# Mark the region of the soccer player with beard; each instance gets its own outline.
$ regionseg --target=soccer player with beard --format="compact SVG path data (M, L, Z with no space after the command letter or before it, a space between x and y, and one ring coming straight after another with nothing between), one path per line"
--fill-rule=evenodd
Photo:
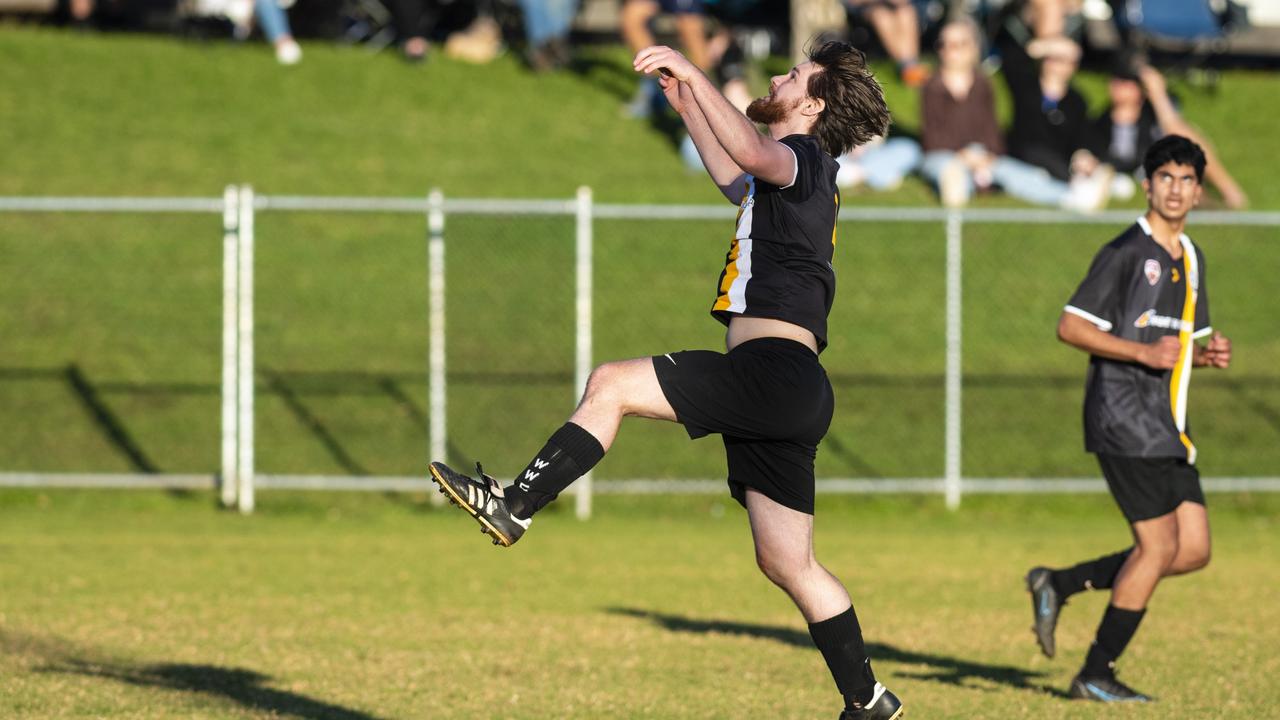
M1130 527L1135 544L1125 550L1064 569L1033 568L1025 579L1032 596L1036 638L1047 657L1055 654L1054 631L1066 597L1087 589L1111 589L1111 598L1083 667L1068 689L1070 697L1108 702L1141 702L1151 699L1116 680L1114 665L1135 633L1160 579L1205 568L1210 558L1210 538L1205 501L1195 463L1197 453L1186 422L1187 394L1192 366L1228 368L1232 343L1210 327L1204 255L1184 232L1188 214L1201 198L1206 159L1201 147L1183 136L1169 135L1152 144L1143 160L1148 211L1096 254L1087 275L1060 316L1057 335L1063 341L1090 354L1084 409L1086 450L1095 453L1109 488ZM1204 346L1194 341L1209 336Z
M557 430L511 485L505 487L478 469L475 480L436 462L430 471L443 492L472 515L499 545L510 546L526 532L534 514L598 462L612 444L624 415L679 422L692 438L720 433L726 451L729 492L746 509L760 570L795 601L844 698L843 720L894 720L902 715L901 702L873 676L857 617L845 587L816 560L813 547L814 459L833 415L834 395L818 357L827 344L827 317L836 294L833 255L840 198L836 185L836 157L886 131L891 118L880 89L859 51L844 42L828 42L810 53L808 60L771 80L769 95L752 103L746 115L736 110L701 71L680 53L661 45L642 49L633 60L636 71L658 75L663 93L684 122L713 181L740 212L711 309L712 316L727 326L726 352L691 350L603 364L591 373L583 399L567 423ZM763 135L751 121L767 126Z

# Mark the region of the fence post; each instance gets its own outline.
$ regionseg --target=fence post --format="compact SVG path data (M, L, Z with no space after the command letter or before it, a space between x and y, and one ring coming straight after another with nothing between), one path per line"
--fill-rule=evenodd
M578 189L576 200L576 292L575 403L583 396L589 375L592 369L593 263L592 190L584 185ZM576 516L581 520L589 519L592 511L592 476L590 471L577 480L577 489L575 499Z
M237 467L237 365L238 361L237 338L238 307L237 303L238 283L238 187L229 184L224 190L223 203L223 314L221 408L221 471L219 482L221 503L225 508L235 505L238 479Z
M239 237L238 260L239 267L238 308L238 380L239 388L238 449L239 453L237 507L242 514L253 513L255 502L254 473L254 395L255 391L254 360L254 192L251 186L245 185L240 187L239 208Z
M428 198L428 275L429 310L428 318L429 344L428 354L429 380L429 460L447 461L447 431L445 327L445 262L443 193L436 187L430 191ZM444 504L444 496L439 493L429 493L431 505L439 506Z
M948 213L946 224L946 351L945 414L945 473L944 477L945 501L948 509L955 510L960 506L962 487L961 443L962 433L962 216L958 210Z

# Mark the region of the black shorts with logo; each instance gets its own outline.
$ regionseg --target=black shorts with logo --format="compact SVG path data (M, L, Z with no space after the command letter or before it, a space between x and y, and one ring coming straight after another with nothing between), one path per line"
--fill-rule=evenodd
M1130 523L1152 519L1172 512L1184 501L1206 505L1197 468L1181 457L1134 457L1098 453L1097 457L1108 486L1123 514Z
M727 353L702 350L685 351L652 357L662 391L692 439L719 432L726 448L729 487L734 498L744 505L747 486L792 509L812 515L814 508L814 461L818 444L827 431L834 411L834 396L825 372L814 353L799 342L777 338L761 338L742 343Z

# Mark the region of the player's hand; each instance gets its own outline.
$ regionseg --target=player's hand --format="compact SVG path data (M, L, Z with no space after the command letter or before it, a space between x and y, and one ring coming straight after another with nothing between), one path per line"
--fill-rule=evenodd
M692 95L692 91L687 84L665 75L660 75L658 81L664 95L674 111L678 114L683 114L688 107L695 101Z
M1170 369L1174 367L1181 354L1181 344L1177 335L1165 335L1156 341L1148 344L1144 344L1142 349L1139 353L1138 361L1155 369Z
M1207 345L1202 352L1202 358L1206 365L1221 369L1228 369L1231 358L1231 341L1220 333L1215 331L1212 335Z
M633 67L638 73L651 74L657 73L681 82L688 82L696 73L700 72L694 64L677 51L667 46L650 46L639 51L633 61Z

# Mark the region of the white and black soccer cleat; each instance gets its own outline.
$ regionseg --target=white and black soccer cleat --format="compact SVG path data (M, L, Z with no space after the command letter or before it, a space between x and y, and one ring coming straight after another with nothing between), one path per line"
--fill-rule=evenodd
M1074 678L1068 691L1069 697L1073 699L1082 699L1110 703L1137 702L1151 702L1153 698L1130 688L1119 681L1114 677L1085 677L1082 673Z
M1055 654L1055 633L1061 608L1065 603L1050 582L1051 571L1044 567L1035 567L1028 572L1025 581L1032 600L1034 617L1032 630L1044 655L1052 659Z
M476 465L478 480L465 476L438 462L431 462L430 469L432 479L440 486L440 491L453 503L466 511L480 523L483 532L491 536L494 543L507 547L515 544L531 524L532 519L521 520L510 513L501 485L492 477L484 474L480 464Z
M898 720L904 716L904 710L902 704L897 697L880 683L875 682L872 699L863 707L846 707L837 720Z

